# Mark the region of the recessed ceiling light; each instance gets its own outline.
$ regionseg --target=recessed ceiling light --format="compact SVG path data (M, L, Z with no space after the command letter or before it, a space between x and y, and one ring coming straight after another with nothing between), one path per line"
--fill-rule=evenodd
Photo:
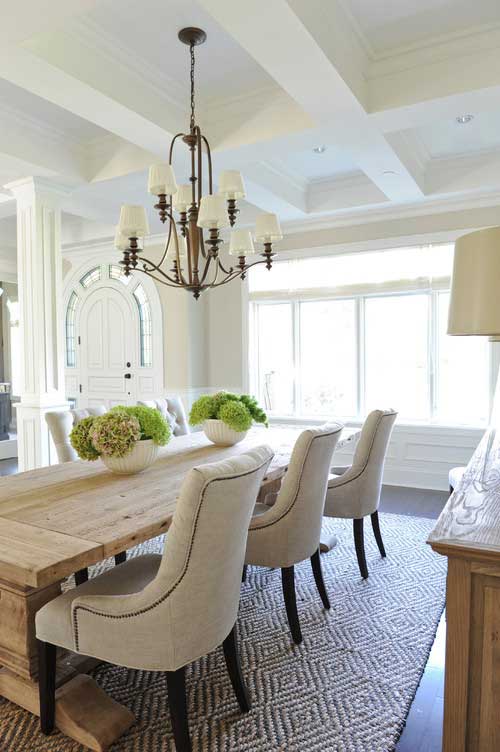
M321 145L313 148L313 152L317 154L323 154L326 150L327 147L323 145Z
M466 124L470 122L474 119L474 115L470 114L465 114L467 115L463 115L456 117L456 122L461 125L462 125Z
M399 174L396 171L392 170L387 170L383 172L383 175L388 176L395 176Z

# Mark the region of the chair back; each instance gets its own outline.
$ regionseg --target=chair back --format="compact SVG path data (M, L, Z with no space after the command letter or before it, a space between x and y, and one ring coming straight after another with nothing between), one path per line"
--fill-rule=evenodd
M373 513L378 509L381 491L385 459L393 427L397 417L397 412L391 409L385 410L374 410L366 417L354 454L352 466L343 474L336 478L330 486L327 499L326 512L334 516L360 518Z
M84 418L93 415L103 415L106 411L105 406L101 405L96 407L75 409L68 411L55 411L46 413L45 417L56 451L59 464L78 460L78 456L70 442L70 434L74 425Z
M156 659L165 669L178 668L211 651L221 644L236 623L248 528L258 493L273 454L269 446L261 446L239 456L195 468L189 472L182 486L157 577L143 592L141 600L151 603L161 603L157 613L151 611L151 629L149 633Z
M288 467L275 503L265 515L253 517L247 547L247 562L258 561L264 566L287 567L310 557L318 548L328 479L334 450L343 428L342 424L333 423L317 428L307 429L300 434L295 444Z
M181 398L177 395L171 395L161 399L138 401L138 404L141 405L158 409L169 424L173 435L176 436L185 435L190 433L189 425Z
M386 454L395 421L397 417L397 412L391 409L385 410L374 410L366 417L354 454L352 466L352 471L363 473L365 482L377 490L379 498L381 487Z

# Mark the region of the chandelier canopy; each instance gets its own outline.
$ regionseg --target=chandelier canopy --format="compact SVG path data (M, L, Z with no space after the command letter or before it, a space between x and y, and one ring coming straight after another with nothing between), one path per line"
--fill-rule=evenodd
M189 133L179 133L171 140L168 163L154 164L149 171L148 191L157 198L156 209L163 224L168 223L168 233L164 251L158 263L145 258L143 252L143 238L149 234L147 214L142 206L122 205L114 246L123 252L122 265L126 276L137 270L168 286L187 289L197 300L203 290L220 286L238 278L244 279L249 268L257 264L264 264L270 270L274 254L273 243L283 238L277 214L263 213L256 217L255 240L263 246L258 258L247 261L256 254L251 231L244 229L231 229L228 253L238 259L234 266L225 267L219 256L219 249L223 242L221 230L235 225L238 212L237 201L245 197L245 188L242 176L237 170L224 170L219 176L218 193L214 193L210 145L195 121L195 47L205 42L207 34L201 29L189 27L179 31L178 38L190 48L191 113ZM174 146L182 141L189 149L191 170L188 183L178 186L172 165ZM208 194L203 196L204 164L206 162Z

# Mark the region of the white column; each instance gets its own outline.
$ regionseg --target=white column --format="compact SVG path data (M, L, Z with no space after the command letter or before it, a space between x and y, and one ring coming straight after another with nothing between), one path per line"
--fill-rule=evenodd
M45 418L45 412L69 408L64 393L63 309L62 304L62 262L60 236L61 219L60 202L66 194L65 190L50 181L33 176L7 185L17 200L17 253L20 312L22 383L21 400L17 408L17 420L19 467L21 471L48 465L55 461Z

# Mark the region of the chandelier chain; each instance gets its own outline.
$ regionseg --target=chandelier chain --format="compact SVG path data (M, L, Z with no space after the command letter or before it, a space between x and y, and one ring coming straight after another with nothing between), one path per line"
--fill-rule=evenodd
M191 63L190 72L191 94L190 104L191 104L190 131L193 134L195 127L195 60L194 47L195 45L191 42L190 47Z

